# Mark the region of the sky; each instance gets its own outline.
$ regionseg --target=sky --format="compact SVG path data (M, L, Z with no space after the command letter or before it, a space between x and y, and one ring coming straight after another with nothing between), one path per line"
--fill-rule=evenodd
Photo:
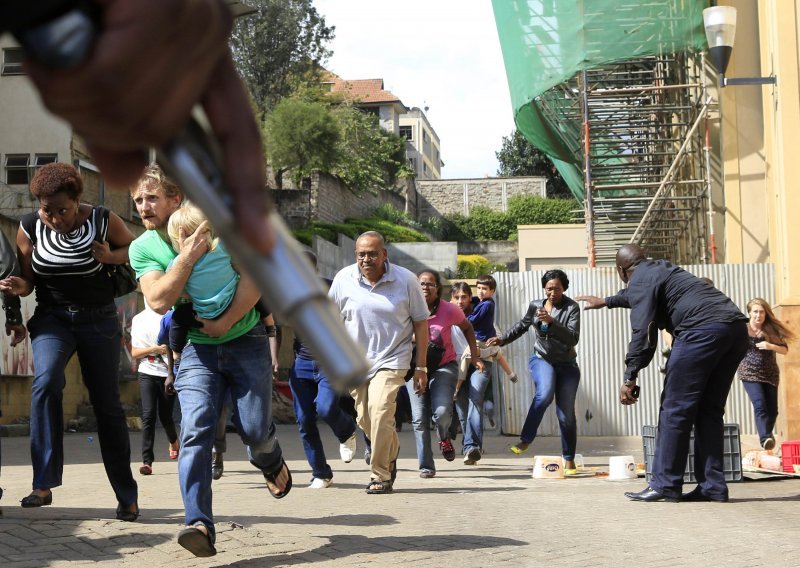
M346 80L382 78L386 89L394 94L408 107L428 108L426 114L440 141L441 158L445 162L441 178L477 178L496 175L498 166L495 154L501 147L502 137L510 135L515 128L505 71L491 4L488 0L314 0L314 5L329 26L335 26L335 38L329 45L333 52L326 67Z

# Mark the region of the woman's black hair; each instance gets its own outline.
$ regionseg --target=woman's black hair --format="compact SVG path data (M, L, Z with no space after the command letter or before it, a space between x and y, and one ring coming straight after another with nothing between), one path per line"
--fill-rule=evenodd
M560 280L563 287L566 292L569 286L569 280L565 272L559 269L550 269L544 273L541 279L542 288L545 288L547 283L551 280L556 279Z
M459 281L460 282L455 282L451 284L451 298L454 293L459 292L465 293L470 296L472 296L471 286L465 282Z

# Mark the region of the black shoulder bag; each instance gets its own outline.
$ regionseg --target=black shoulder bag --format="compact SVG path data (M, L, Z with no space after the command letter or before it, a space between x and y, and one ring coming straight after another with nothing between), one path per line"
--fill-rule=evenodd
M103 264L103 269L106 274L111 280L115 299L133 292L137 289L137 282L134 271L128 262L121 264ZM93 208L95 225L95 239L99 242L103 242L101 235L101 225L102 215L97 214L102 212L100 207Z

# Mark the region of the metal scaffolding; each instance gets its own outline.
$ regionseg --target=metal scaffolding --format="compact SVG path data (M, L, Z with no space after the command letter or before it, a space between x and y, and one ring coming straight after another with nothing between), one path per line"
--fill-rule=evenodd
M586 70L537 97L536 102L548 123L555 126L576 163L582 164L590 265L613 263L616 251L623 243L634 242L643 246L649 255L686 264L708 262L707 251L714 255L713 242L709 244L706 222L709 205L710 186L707 162L707 116L710 102L705 92L705 64L702 56L686 51L672 54L632 59L615 64Z

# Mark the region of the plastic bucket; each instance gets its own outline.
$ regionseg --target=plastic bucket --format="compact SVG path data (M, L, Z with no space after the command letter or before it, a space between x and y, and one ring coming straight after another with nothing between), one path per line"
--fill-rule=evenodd
M534 464L532 477L536 479L564 479L564 473L563 464L561 456L536 456L534 460Z
M627 480L637 478L636 465L633 456L629 455L625 456L613 456L609 458L609 474L608 479L613 481L620 480Z

